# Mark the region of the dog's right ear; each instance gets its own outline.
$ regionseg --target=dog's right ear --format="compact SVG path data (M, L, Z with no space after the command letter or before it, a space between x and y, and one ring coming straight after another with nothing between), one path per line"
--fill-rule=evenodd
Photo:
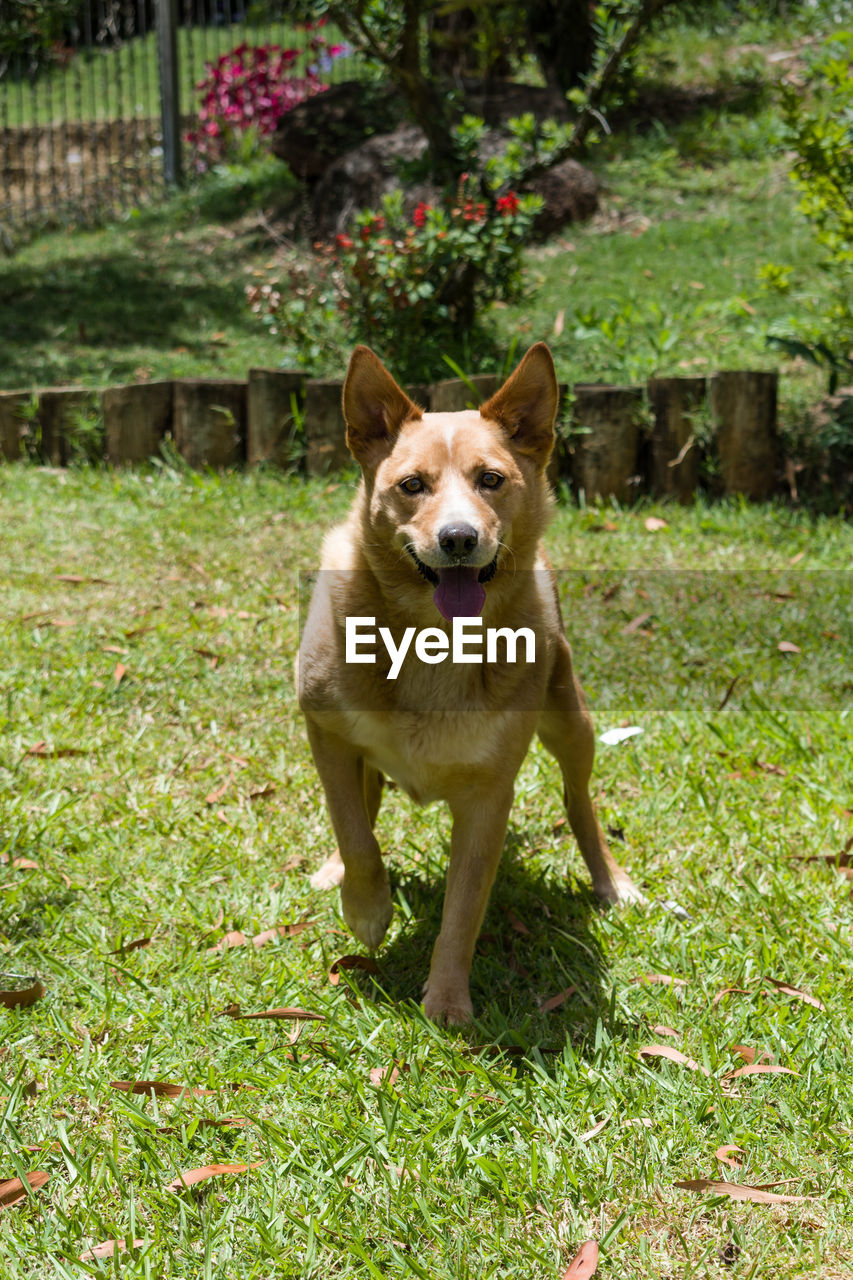
M373 471L390 451L397 434L404 421L421 419L422 412L401 389L376 355L366 346L358 345L352 353L343 389L343 412L346 425L346 443L355 460L364 468Z

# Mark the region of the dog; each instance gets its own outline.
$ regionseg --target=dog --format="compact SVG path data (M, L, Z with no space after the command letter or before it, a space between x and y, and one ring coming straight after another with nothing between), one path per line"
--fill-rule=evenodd
M384 778L392 779L419 804L443 799L450 807L453 824L443 915L423 993L424 1012L434 1020L461 1025L473 1016L469 979L474 950L501 854L518 772L535 733L560 764L568 820L589 870L595 894L609 903L642 897L610 852L593 809L589 791L595 736L564 632L554 577L540 543L553 500L545 471L554 445L558 388L550 350L537 342L501 388L476 411L429 413L417 407L370 349L359 345L352 354L342 394L347 445L363 477L347 521L326 536L297 659L299 701L339 851L311 879L318 888L340 884L342 912L350 931L369 949L381 945L393 913L388 877L374 832ZM486 658L471 655L485 626Z

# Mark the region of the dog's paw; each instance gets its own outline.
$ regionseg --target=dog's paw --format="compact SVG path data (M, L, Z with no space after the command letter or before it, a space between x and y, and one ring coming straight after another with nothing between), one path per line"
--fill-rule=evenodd
M341 884L344 877L344 864L337 850L310 878L310 883L313 888L323 890L334 888Z
M434 985L428 983L424 992L423 1005L426 1015L433 1021L453 1026L459 1026L467 1024L473 1016L473 1007L467 985L463 987L440 984Z
M623 872L620 876L603 884L594 886L594 892L600 901L615 905L631 903L644 904L647 900L644 895L627 874Z
M355 883L345 876L341 885L341 905L345 921L356 938L370 949L378 949L384 938L393 915L393 908L387 876L383 868L372 884Z

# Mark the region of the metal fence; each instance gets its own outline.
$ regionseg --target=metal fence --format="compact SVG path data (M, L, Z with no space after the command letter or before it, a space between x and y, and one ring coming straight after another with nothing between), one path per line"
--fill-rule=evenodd
M158 197L166 179L179 176L172 147L180 145L196 119L199 103L198 85L207 64L241 43L303 48L311 37L294 22L287 0L0 0L0 238L7 247L45 226L103 221Z

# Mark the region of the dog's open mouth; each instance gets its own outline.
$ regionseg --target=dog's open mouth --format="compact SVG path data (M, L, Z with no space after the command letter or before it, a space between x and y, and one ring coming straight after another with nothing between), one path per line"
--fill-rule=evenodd
M409 545L408 549L421 575L435 588L433 599L440 613L448 622L457 617L470 617L479 616L485 603L486 596L484 585L494 577L497 570L497 556L485 567L460 565L436 569L423 563Z

